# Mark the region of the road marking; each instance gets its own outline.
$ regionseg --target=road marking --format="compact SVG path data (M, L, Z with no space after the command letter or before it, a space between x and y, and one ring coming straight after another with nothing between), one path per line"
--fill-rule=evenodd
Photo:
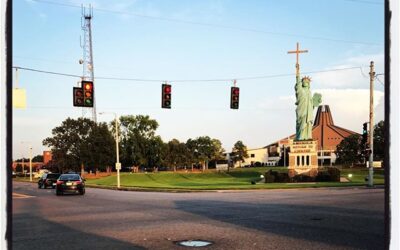
M12 194L13 198L18 199L31 198L36 196L32 196L23 194L15 193L13 192Z

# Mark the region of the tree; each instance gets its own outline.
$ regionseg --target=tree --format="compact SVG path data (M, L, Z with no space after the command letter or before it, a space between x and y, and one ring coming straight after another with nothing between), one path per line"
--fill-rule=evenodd
M14 161L16 162L29 162L29 158L21 158L16 160Z
M248 158L247 147L248 146L244 145L242 141L237 141L232 149L231 158L234 165L237 162L243 163L245 160L245 158Z
M151 167L155 169L162 165L164 156L165 148L166 147L160 136L156 136L152 138L151 138L147 141L147 145L145 149L145 158L144 156L145 161L144 165Z
M174 171L176 171L178 166L184 166L188 164L188 159L191 159L190 154L186 144L181 142L180 141L176 139L172 139L172 140L168 142L166 146L165 163L167 166L172 167Z
M362 148L361 143L361 136L357 134L347 137L342 140L340 144L338 144L336 151L337 158L337 162L343 164L348 165L352 165L356 163L360 163L363 162L363 156L361 148Z
M37 155L32 158L32 162L43 162L43 155Z
M53 154L52 164L57 166L59 172L70 170L79 171L82 166L88 166L92 169L94 169L105 164L107 164L105 158L110 157L114 145L111 141L112 137L111 132L107 128L105 124L97 124L89 119L85 118L80 118L76 119L67 118L60 126L56 127L52 130L52 137L49 137L43 140L43 145L50 146ZM114 158L109 158L110 162Z
M148 155L149 151L154 151L161 152L161 148L162 144L160 142L161 139L156 139L155 132L158 127L157 121L152 119L148 116L138 115L136 116L131 115L127 116L121 116L119 120L119 124L121 143L121 163L125 165L137 167L142 166L148 166L160 161L152 158ZM114 128L113 121L111 125ZM159 148L154 148L156 145ZM151 143L157 143L154 145ZM148 147L154 147L150 149Z
M374 151L374 160L381 161L384 159L385 145L385 126L384 121L381 121L375 125L374 130L374 139L373 143Z
M203 171L206 169L210 160L217 160L223 158L223 151L221 142L217 139L212 139L208 136L201 136L195 139L189 139L186 144L189 150L191 157L195 163L199 163L203 165L202 166Z
M14 170L18 173L24 172L23 171L23 166L21 164L17 164L16 166L16 170Z
M98 169L102 171L106 170L106 167L113 166L116 161L115 139L111 132L108 128L106 123L100 123L90 129L89 135L87 139L86 144L83 144L83 147L87 147L85 150L89 151L88 165L92 171L97 171Z

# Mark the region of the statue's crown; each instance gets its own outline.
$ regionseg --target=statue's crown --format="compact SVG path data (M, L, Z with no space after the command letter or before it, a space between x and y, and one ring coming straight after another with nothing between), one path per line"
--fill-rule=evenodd
M309 82L311 82L311 78L308 76L306 76L302 78L302 81L307 80Z

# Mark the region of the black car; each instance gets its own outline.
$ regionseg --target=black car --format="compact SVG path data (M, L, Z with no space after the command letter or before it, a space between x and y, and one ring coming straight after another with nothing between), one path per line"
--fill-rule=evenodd
M57 173L44 173L40 179L38 181L38 188L45 188L50 187L55 188L56 186L57 179L59 178L61 174Z
M56 183L56 195L61 195L65 193L66 192L75 192L73 193L79 192L80 196L85 194L85 183L83 178L78 174L62 174L58 179Z

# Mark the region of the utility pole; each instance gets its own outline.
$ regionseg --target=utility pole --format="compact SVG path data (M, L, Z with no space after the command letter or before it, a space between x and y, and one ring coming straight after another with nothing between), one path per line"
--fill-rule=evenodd
M369 124L370 122L369 135L369 153L370 151L369 160L369 168L368 183L368 187L373 187L373 146L374 126L374 109L373 102L374 82L375 76L374 67L374 63L372 60L370 63L370 113L369 117L370 119Z
M116 162L117 178L117 187L119 190L120 186L120 174L121 164L119 160L119 144L118 146L119 141L118 132L119 128L118 123L118 116L115 112L115 127L116 133L115 131L116 137Z
M29 149L29 160L30 176L30 182L32 182L32 147L30 144Z
M115 118L115 131L116 149L116 160L115 167L117 171L117 187L119 190L120 186L120 176L121 164L119 160L119 133L118 116L116 113L112 112L100 112L99 115L108 114L106 113L113 114L114 114Z

